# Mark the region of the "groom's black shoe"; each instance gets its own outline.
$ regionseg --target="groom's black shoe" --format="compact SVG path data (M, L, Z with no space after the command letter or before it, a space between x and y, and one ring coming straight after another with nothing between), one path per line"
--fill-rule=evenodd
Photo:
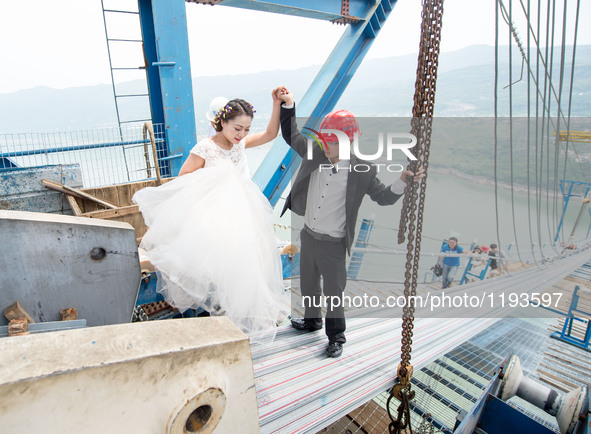
M291 323L293 327L294 328L298 330L315 331L319 330L323 327L321 326L316 326L309 323L304 319L291 319Z
M339 342L329 342L328 347L327 345L326 353L328 357L336 358L341 356L343 349L343 344Z

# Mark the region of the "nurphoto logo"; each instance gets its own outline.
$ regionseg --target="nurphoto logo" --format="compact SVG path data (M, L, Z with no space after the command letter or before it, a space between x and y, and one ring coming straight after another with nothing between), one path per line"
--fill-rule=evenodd
M319 146L325 153L334 152L335 156L337 147L339 160L351 160L351 152L359 159L370 162L370 164L362 163L353 164L348 167L340 167L335 164L320 164L319 170L346 170L360 172L368 172L373 164L379 173L381 168L391 172L401 172L405 170L405 166L397 163L392 163L395 150L401 151L410 161L418 160L409 150L417 144L416 136L410 133L382 132L377 133L377 148L374 153L364 154L360 149L358 132L353 132L353 141L345 131L333 129L321 129L320 133L310 128L305 127L303 133L308 138L307 147L307 159L313 159L313 149L315 145ZM384 149L387 163L381 163L375 162L384 158Z

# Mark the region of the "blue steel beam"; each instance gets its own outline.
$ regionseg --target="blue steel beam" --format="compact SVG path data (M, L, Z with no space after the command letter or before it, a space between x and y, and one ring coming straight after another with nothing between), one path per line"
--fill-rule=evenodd
M591 190L591 183L582 182L576 181L564 180L560 180L560 188L562 193L564 197L564 205L563 210L557 230L556 235L554 241L556 243L558 239L561 228L562 228L563 222L568 205L569 201L571 197L581 197L586 198ZM585 194L574 194L572 193L574 185L586 185ZM565 192L565 184L569 184L568 192Z
M564 322L563 328L561 332L554 332L551 337L562 340L587 351L591 351L591 322L584 319L589 316L591 313L578 309L579 295L578 296L579 286L577 285L574 289L569 310ZM572 328L575 320L585 324L586 322L586 330L584 334L584 338L582 339L572 336ZM577 317L575 314L582 314Z
M355 247L360 248L366 248L368 244L372 229L374 224L374 220L370 219L363 219L356 242ZM357 279L359 274L362 262L365 254L361 252L353 252L347 270L347 279Z
M165 124L166 142L158 146L159 163L163 177L177 175L185 157L188 155L196 140L196 130L189 51L185 0L138 0L146 63L153 124L161 123Z
M227 0L215 1L218 5L228 6L246 9L304 17L323 20L334 21L344 17L341 13L342 0L277 0L271 1L249 0ZM368 4L368 0L349 0L349 9L348 16L359 17L367 10ZM187 0L188 2L203 3L211 3L213 0Z
M334 108L390 13L398 0L378 0L374 2L366 2L366 9L361 15L362 20L349 25L316 77L308 90L298 104L298 116L321 118ZM268 198L273 206L277 203L281 195L301 161L299 156L294 156L283 139L278 139L255 174L253 180ZM305 124L310 128L314 125Z

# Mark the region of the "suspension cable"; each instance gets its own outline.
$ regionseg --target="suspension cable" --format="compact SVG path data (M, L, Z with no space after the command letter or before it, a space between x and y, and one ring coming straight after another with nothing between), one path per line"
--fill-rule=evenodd
M577 0L577 5L575 17L574 39L573 44L573 50L571 68L570 87L569 92L568 109L566 137L566 152L563 173L563 179L566 179L566 173L568 149L569 143L570 127L572 100L573 86L574 78L575 64L577 41L579 19L580 5L580 0Z
M539 65L541 61L545 77L547 79L549 74L548 71L548 64L544 60L536 34L529 23L528 28L528 35L531 34L533 38L537 53L536 60L537 65L536 70L536 76L535 80L536 88L539 94ZM541 13L541 9L538 4L537 34L539 37L540 31ZM578 161L582 176L588 181L589 178L580 161ZM521 8L524 14L529 17L529 7L527 10L522 0L520 0ZM557 101L558 99L556 91L551 82L549 85L549 91L551 91ZM558 108L565 123L571 116L565 117L560 107ZM546 37L546 59L548 58L548 54L547 50L548 46L548 40ZM578 157L579 155L574 146L574 144L572 144L576 156ZM548 15L550 8L550 1L548 0ZM578 23L579 10L577 7L577 21ZM528 69L531 74L531 69L528 62ZM548 27L546 30L546 36L548 36ZM544 93L544 101L547 99ZM553 121L551 126L555 127ZM543 87L546 88L546 82Z
M553 236L550 227L550 216L549 205L550 201L549 192L549 181L550 161L549 157L550 151L549 143L551 111L551 102L550 95L546 99L546 92L553 88L551 83L552 77L553 49L550 50L550 58L548 51L551 43L550 34L550 27L551 17L550 19L551 4L555 5L555 2L548 1L548 8L546 23L546 36L545 59L550 59L549 63L550 67L548 72L548 64L545 65L546 69L544 80L544 93L542 119L542 146L546 145L546 206L546 223L549 239L553 240ZM552 8L552 22L554 24L555 8ZM550 246L558 253L553 241ZM552 29L552 42L554 37ZM540 177L543 179L543 172ZM543 132L546 132L545 137Z
M513 89L512 85L509 89L509 120L510 124L509 133L510 155L510 172L511 194L511 198L512 220L515 243L519 260L523 263L519 247L515 218L514 175L513 152ZM512 83L512 45L510 42L509 47L509 82ZM509 0L509 21L512 22L512 0ZM509 26L509 42L514 32L511 25ZM521 44L518 45L521 49ZM523 57L523 50L522 55Z
M527 59L528 73L534 81L538 93L540 93L539 78L539 65L541 60L546 80L549 74L548 69L548 64L544 61L544 57L541 52L538 40L536 33L539 37L540 31L541 14L540 2L538 2L538 8L537 33L533 30L528 18L528 36L531 34L535 43L537 56L536 57L536 76L534 79L529 60L529 56ZM582 176L585 180L590 181L587 173L583 167L574 143L571 144ZM529 5L527 10L522 0L520 0L521 7L525 15L529 18ZM549 88L557 101L558 98L556 90L550 81ZM565 123L570 121L570 115L566 117L559 106L558 108ZM577 21L578 23L579 9L577 9ZM553 126L556 130L553 119L551 120ZM546 100L546 96L544 95L543 99ZM545 45L548 46L548 40ZM547 57L547 49L546 51L546 59ZM504 7L501 3L501 7L504 8ZM548 11L550 8L548 5Z
M540 164L538 167L538 154L543 153L543 145L541 151L538 153L538 144L542 139L538 140L538 135L540 131L539 118L540 93L539 84L540 56L536 53L536 77L535 81L536 87L536 102L535 125L535 169L536 199L536 221L538 240L538 245L543 263L544 260L544 256L541 231L541 178L538 182L538 172L541 172L542 161L540 156ZM537 17L537 35L539 36L540 32L541 16L541 12L540 1L538 0ZM539 52L539 46L534 34L534 41L536 44L538 54ZM532 31L528 31L528 37L531 32Z
M536 259L534 248L534 244L532 232L531 215L531 189L530 191L531 183L530 174L531 170L530 165L531 130L531 80L528 72L527 87L527 147L526 160L527 182L528 210L528 225L530 245L533 261L538 268L540 265ZM527 35L527 63L529 69L529 58L531 50L530 39L530 33L528 30ZM528 29L530 26L530 16L528 12L527 16L527 21ZM530 0L527 0L528 4L528 11L530 10Z
M498 84L499 76L498 78L499 60L499 20L500 0L496 0L495 17L495 63L494 86L494 165L495 205L496 223L497 245L501 247L499 224L499 212L498 189Z

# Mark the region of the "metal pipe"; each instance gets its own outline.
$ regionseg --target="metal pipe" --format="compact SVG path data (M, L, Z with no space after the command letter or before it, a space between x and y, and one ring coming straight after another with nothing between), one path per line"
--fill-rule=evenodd
M0 158L18 157L25 156L45 154L62 152L66 152L82 150L120 146L150 143L150 140L133 140L129 141L122 141L106 143L91 144L85 145L71 146L52 148L45 148L22 151L14 152L9 152L0 154ZM156 142L164 142L164 139L156 139Z

